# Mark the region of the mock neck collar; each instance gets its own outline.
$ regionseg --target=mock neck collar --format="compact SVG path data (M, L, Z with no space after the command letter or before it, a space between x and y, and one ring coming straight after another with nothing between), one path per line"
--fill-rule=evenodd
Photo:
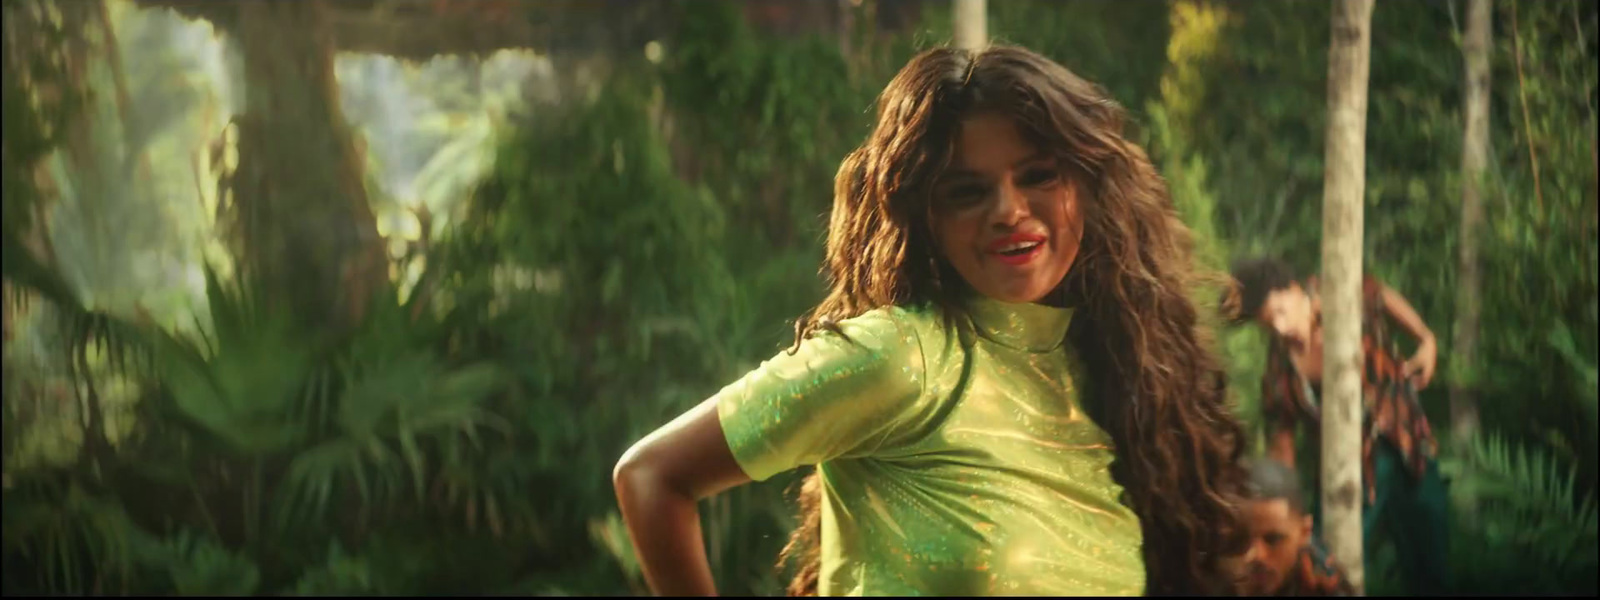
M1073 308L1063 308L1034 303L1018 303L1004 302L974 293L967 298L966 305L975 329L980 336L1008 348L1037 353L1055 350L1063 344L1074 313Z

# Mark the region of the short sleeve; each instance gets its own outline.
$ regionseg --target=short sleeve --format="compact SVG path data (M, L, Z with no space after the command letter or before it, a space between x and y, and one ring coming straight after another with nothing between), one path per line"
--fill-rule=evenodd
M842 335L824 330L803 341L793 354L783 351L737 381L720 390L715 397L719 419L730 450L744 472L756 482L799 466L816 464L836 458L866 456L880 449L886 441L916 416L922 394L925 366L915 330L901 324L885 309L841 322Z

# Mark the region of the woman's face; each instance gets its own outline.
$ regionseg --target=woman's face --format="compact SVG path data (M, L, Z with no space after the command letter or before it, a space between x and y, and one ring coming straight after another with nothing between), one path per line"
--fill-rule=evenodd
M1011 119L986 112L963 120L950 167L935 185L931 226L940 253L975 291L997 300L1020 303L1040 301L1059 286L1078 254L1083 230L1076 187L1064 177L1055 157L1026 142Z

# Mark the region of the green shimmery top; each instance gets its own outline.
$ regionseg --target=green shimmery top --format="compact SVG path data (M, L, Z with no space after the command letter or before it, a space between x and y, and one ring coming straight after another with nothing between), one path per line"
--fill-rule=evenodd
M975 336L947 326L936 308L883 307L840 323L848 339L823 331L804 341L795 354L780 353L716 395L719 418L732 453L746 474L758 481L803 465L817 465L823 482L821 595L1142 595L1145 586L1139 519L1118 500L1122 490L1108 473L1113 454L1109 436L1085 415L1077 398L1085 378L1064 339L1073 311L1036 304L1011 304L985 298L972 300L967 313Z

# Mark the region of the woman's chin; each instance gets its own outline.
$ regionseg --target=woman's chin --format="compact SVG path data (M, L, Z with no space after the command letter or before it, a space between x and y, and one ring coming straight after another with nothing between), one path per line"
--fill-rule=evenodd
M1027 303L1043 303L1049 298L1055 286L1045 285L1038 282L1023 282L1006 285L992 285L978 291L986 297L1003 302L1020 304Z

